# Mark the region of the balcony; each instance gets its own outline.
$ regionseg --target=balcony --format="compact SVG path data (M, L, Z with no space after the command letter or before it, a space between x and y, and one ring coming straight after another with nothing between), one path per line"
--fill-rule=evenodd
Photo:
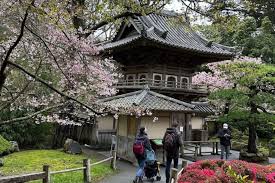
M134 80L123 80L118 82L116 86L117 89L142 89L146 86L153 90L159 90L169 92L185 93L198 94L204 94L204 95L208 93L208 90L207 85L201 85L189 83L184 83L172 81L159 80L145 79L139 79L141 80L136 79Z

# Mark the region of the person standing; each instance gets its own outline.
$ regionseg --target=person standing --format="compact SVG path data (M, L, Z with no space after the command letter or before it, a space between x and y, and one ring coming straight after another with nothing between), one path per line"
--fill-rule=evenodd
M169 183L170 177L170 170L172 162L173 159L174 167L174 168L178 168L179 149L182 145L183 144L179 133L177 129L178 125L178 123L173 123L172 126L172 128L167 128L162 141L164 149L166 153L166 167L165 171L166 177L166 183Z
M133 151L137 160L138 164L138 168L137 170L135 180L134 178L133 183L139 183L143 182L142 177L143 179L145 163L146 159L146 150L150 150L151 152L152 148L146 132L146 128L145 127L141 127L139 131L139 133L135 139L135 141L133 147Z
M228 128L228 124L224 123L223 126L223 128L219 130L218 134L218 138L220 138L221 152L221 157L222 161L224 158L224 154L225 152L225 157L227 161L229 156L230 150L231 141L232 135L231 137L231 132Z

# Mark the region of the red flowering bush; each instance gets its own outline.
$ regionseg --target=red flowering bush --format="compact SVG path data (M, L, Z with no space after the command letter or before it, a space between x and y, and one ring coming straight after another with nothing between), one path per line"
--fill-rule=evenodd
M258 182L275 183L274 178L275 180L275 173L273 172L271 167L259 165L254 163L249 163L244 161L236 160L229 161L215 160L202 160L204 161L199 161L192 164L187 167L180 176L177 183L221 183L219 182L226 183L232 183L245 181L246 182L251 182L256 183Z
M268 183L275 183L275 172L267 174L266 178Z
M267 168L271 170L273 172L275 172L275 164L270 164L272 165L268 165Z

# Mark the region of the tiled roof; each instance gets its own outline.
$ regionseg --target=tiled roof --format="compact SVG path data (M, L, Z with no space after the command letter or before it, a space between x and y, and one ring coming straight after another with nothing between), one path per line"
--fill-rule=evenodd
M112 49L134 43L138 40L142 39L160 44L193 52L226 56L230 57L234 55L232 48L215 43L210 42L192 30L188 24L184 23L180 25L173 20L175 17L170 14L150 14L145 16L137 16L129 18L130 22L135 28L136 32L132 33L127 36L122 38L116 37L112 42L108 43L103 46L106 49ZM121 31L124 29L120 29Z
M129 93L103 99L98 101L100 104L111 107L116 108L122 107L125 108L139 107L140 108L152 110L169 111L185 111L192 112L195 106L167 96L151 91L144 89L146 90L141 90L134 92Z
M200 102L191 102L191 104L195 105L195 109L196 109L203 113L214 114L215 112L210 106L208 103Z
M126 108L138 107L140 108L152 110L167 111L180 111L185 112L202 113L206 113L205 109L198 107L195 105L178 100L146 89L142 90L141 90L129 93L103 99L98 101L98 104L114 108L121 108L119 107Z

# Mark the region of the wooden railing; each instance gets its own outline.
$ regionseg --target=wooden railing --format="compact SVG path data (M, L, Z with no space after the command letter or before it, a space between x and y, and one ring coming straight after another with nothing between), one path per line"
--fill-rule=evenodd
M84 181L84 183L91 183L91 167L111 160L111 168L115 170L116 168L116 151L113 150L112 152L112 156L106 159L91 164L90 161L90 159L84 159L83 162L83 167L74 168L57 171L54 171L50 172L50 166L48 165L43 165L43 172L33 173L21 175L9 176L4 177L0 177L0 183L19 183L31 181L36 180L43 180L43 183L50 183L51 181L51 175L64 173L76 171L83 171Z
M184 141L183 144L183 152L182 156L186 158L188 156L184 156L189 154L194 155L190 157L195 161L197 161L198 156L202 156L202 153L211 153L213 155L218 155L218 145L219 141L217 140L213 140L209 141ZM211 144L212 146L212 150L210 151L203 151L202 148L204 144ZM190 151L188 152L184 152L184 150Z
M118 82L116 86L118 88L135 88L142 87L146 85L147 85L151 88L156 89L161 89L166 88L164 89L179 90L191 90L199 92L207 92L207 86L205 85L194 84L190 83L186 83L171 81L160 80L144 79L138 80L140 79L137 79L133 80L123 80Z
M171 168L170 173L171 177L170 175L169 183L177 183L177 181L180 176L186 167L187 165L187 161L183 160L182 162L182 166L180 170L179 170L175 168Z

